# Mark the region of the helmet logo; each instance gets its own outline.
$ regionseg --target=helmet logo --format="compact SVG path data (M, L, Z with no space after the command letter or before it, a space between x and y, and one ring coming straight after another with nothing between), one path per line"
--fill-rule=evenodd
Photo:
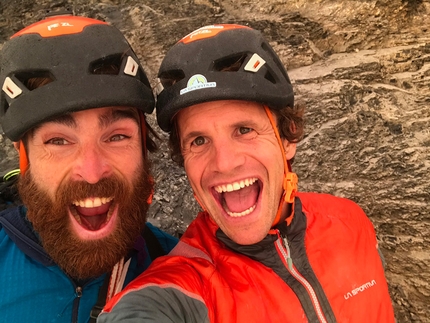
M195 74L188 80L187 87L183 89L180 91L180 95L187 93L191 91L205 89L205 88L209 88L216 87L216 82L207 82L207 81L206 77L200 74Z
M20 88L8 77L6 77L2 87L2 90L12 99L13 99L21 94L22 92L21 88Z
M62 27L72 27L74 26L67 22L63 22L59 23L55 23L47 26L47 28L50 32L53 28L57 28L61 26Z
M244 69L244 70L252 72L256 72L267 62L257 54L255 52L253 55L246 65Z

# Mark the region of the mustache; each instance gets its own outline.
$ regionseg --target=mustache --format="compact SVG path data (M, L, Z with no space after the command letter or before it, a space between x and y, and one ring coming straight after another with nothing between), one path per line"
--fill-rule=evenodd
M132 190L132 188L126 185L125 181L122 181L115 177L108 178L104 178L95 184L91 184L86 182L80 181L76 182L76 181L66 183L60 186L57 192L56 197L57 203L65 205L77 201L85 199L91 197L115 197L120 196L127 190Z

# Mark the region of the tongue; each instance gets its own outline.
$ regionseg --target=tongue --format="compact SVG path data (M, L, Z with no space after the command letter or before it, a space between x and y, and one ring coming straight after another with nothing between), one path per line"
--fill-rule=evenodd
M252 185L236 191L223 193L224 202L226 206L230 212L240 213L248 209L256 204L258 198L259 190L259 186L257 182Z
M88 230L95 231L99 230L106 221L107 217L107 213L104 214L92 216L80 216L81 221L81 225L87 229Z
M107 214L109 210L110 203L99 206L100 207L88 208L76 206L76 209L80 217L81 225L88 230L94 231L99 230L106 221L107 217Z

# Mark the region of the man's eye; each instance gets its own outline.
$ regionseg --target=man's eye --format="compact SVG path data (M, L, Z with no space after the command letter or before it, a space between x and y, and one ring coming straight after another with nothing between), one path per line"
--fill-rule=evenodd
M200 146L204 144L206 142L204 138L205 137L200 137L202 136L198 137L195 139L193 139L195 140L191 143L196 146Z
M67 145L69 142L63 138L56 137L58 138L53 138L46 141L45 144L60 145Z
M116 134L118 135L111 136L109 141L120 141L125 139L130 137L120 134Z
M239 133L242 134L246 134L252 131L252 129L247 127L240 127L239 129Z

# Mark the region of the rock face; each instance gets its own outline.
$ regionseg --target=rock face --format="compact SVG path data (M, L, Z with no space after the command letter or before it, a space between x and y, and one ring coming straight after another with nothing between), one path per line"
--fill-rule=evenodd
M0 46L12 34L25 26L42 18L46 12L70 7L77 14L106 20L124 31L143 62L152 84L156 86L156 72L165 52L181 37L199 27L214 23L235 23L246 24L263 32L279 54L288 70L298 99L306 104L306 136L298 147L298 152L293 168L298 174L301 191L326 192L354 200L364 209L374 224L387 265L386 272L398 322L430 322L430 111L430 0L341 1L337 0L267 0L263 2L258 0L237 1L199 0L61 1L2 0L0 4ZM152 156L156 190L149 220L172 233L180 235L199 210L182 169L174 165L170 160L165 141L168 137L156 127L154 117L150 120L163 140L160 151ZM7 139L0 137L0 174L17 165L16 155Z

